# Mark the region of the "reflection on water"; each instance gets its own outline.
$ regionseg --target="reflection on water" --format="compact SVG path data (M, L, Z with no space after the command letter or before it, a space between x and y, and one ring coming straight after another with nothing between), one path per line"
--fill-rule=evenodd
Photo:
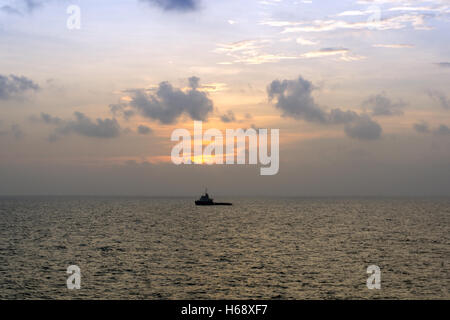
M450 199L222 199L234 203L233 207L195 207L192 199L53 197L28 197L24 198L0 198L0 298L7 299L75 298L114 299L253 299L406 298L450 298L448 291L450 279ZM366 286L366 267L376 263L381 269L381 290L368 290ZM66 286L66 268L73 263L81 268L81 290L68 290Z

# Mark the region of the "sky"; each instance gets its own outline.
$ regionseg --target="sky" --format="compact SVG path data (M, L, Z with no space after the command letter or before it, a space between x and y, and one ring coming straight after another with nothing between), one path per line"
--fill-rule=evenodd
M198 196L206 185L213 195L226 196L450 196L450 0L353 0L349 1L229 0L98 0L0 0L0 195L125 195L148 196ZM179 127L192 131L194 120L202 120L204 129L268 128L280 130L279 172L272 176L260 176L260 165L174 165L170 158L172 148L171 133Z

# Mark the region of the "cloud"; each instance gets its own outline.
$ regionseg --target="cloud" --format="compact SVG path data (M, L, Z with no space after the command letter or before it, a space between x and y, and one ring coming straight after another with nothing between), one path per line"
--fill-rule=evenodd
M168 82L161 82L158 87L155 94L147 92L143 90L136 90L133 95L129 105L138 111L142 116L159 121L164 124L168 124L175 123L182 114L186 114L194 120L199 120L206 121L209 115L213 110L213 102L208 97L208 93L197 90L199 86L199 78L192 76L189 80L189 89L185 92L180 89L174 87Z
M11 127L11 132L14 138L16 139L20 139L25 135L18 124L13 124Z
M58 117L54 117L49 114L45 113L41 113L40 118L42 121L48 124L60 124L64 121L62 119Z
M22 95L28 91L37 91L41 88L31 80L23 76L17 76L12 74L8 76L0 75L0 100L7 100L13 98L18 97Z
M311 94L314 88L311 82L300 77L296 80L285 80L281 81L277 80L272 81L267 90L270 101L276 100L275 107L282 111L282 116L305 120L311 122L326 123L326 115L324 111L318 107Z
M227 44L218 44L218 47L213 51L216 53L224 54L235 59L231 62L223 62L219 64L231 64L235 63L256 64L269 63L274 62L278 62L284 60L294 59L298 59L300 57L296 56L277 54L265 53L262 49L268 45L272 41L265 39L255 39L251 40L244 40Z
M432 133L435 135L439 135L443 136L450 135L450 129L447 125L443 124L441 124L437 127L431 130L426 122L423 121L419 123L415 123L413 126L414 130L418 132L418 133L429 134L427 133Z
M356 139L365 140L373 140L377 139L381 136L382 130L381 126L376 122L371 119L366 115L362 115L360 118L353 122L346 125L345 128L345 132L348 136Z
M322 49L315 51L308 52L301 55L301 57L306 58L313 58L327 56L340 55L345 54L349 52L349 49L345 48L322 48Z
M126 103L119 103L115 104L111 104L109 105L110 111L114 116L121 116L126 120L127 120L135 114L134 110L130 109Z
M304 46L309 46L316 45L320 42L314 41L313 41L299 37L296 40L297 43Z
M447 110L450 109L450 101L443 92L442 92L438 90L429 90L428 93L429 97L438 102L442 108L447 109Z
M229 44L221 44L213 51L217 53L222 53L233 58L234 60L230 62L223 62L220 64L231 64L235 63L256 64L279 62L284 60L305 59L326 57L335 56L339 56L340 60L347 61L354 61L364 59L365 57L350 54L350 50L346 48L324 48L317 50L295 55L281 54L275 54L264 52L263 49L270 40L245 40L243 41L236 42ZM304 45L312 45L317 43L300 38L296 41Z
M429 133L430 131L429 125L425 122L423 121L419 123L415 123L413 126L413 128L416 132L421 133Z
M188 81L189 87L193 89L193 90L197 90L199 88L199 84L200 78L196 77L197 76L193 76L188 79Z
M17 140L18 140L24 137L25 135L21 128L18 124L13 124L12 126L11 124L10 130L0 130L0 136L5 136L10 135ZM0 125L2 124L0 121Z
M8 1L4 1L7 3L0 7L0 10L4 12L9 14L13 14L22 15L26 13L30 13L36 9L42 6L47 1L43 0L12 0Z
M221 121L226 123L235 122L236 120L236 118L233 112L234 111L228 110L227 113L220 116Z
M290 117L299 120L303 120L324 125L334 125L345 124L345 133L352 138L373 140L380 137L382 130L378 123L372 120L369 115L363 114L359 114L353 111L349 110L344 111L338 108L334 108L328 112L322 109L314 100L312 93L315 88L311 82L300 77L295 80L275 80L270 83L267 89L269 100L275 102L275 107L282 111L282 117Z
M371 46L373 47L384 48L402 49L400 48L412 48L415 46L408 44L375 44Z
M279 62L284 60L288 60L299 59L299 56L291 56L279 54L264 54L266 53L258 54L260 53L252 55L245 56L245 55L231 62L220 63L223 64L241 63L250 64L257 64L270 63Z
M119 124L116 119L104 118L106 119L97 118L95 121L80 112L74 112L74 119L64 120L58 117L55 117L45 113L41 113L40 119L43 123L56 126L53 133L50 135L49 140L54 141L58 139L62 136L68 135L74 133L82 136L98 138L114 138L119 136L121 129Z
M218 64L246 63L247 64L259 64L271 62L277 62L282 60L291 59L299 59L295 56L289 56L277 54L270 54L262 52L262 48L266 47L271 41L264 39L255 39L251 40L244 40L231 43L227 44L218 44L216 49L214 51L215 53L224 54L234 59L232 62L222 62Z
M328 122L328 123L333 124L346 124L357 120L361 117L360 116L359 114L351 110L343 111L340 109L336 108L336 109L329 110L331 111L327 114Z
M334 56L339 56L339 59L345 61L355 61L364 59L367 57L356 55L352 55L350 54L350 50L346 48L322 48L322 49L314 51L307 52L303 54L300 55L299 58L304 58L308 59L313 58L318 58Z
M450 135L450 128L446 125L442 124L432 132L435 134L438 135Z
M388 116L403 115L403 111L401 109L406 105L404 102L400 101L394 104L389 98L382 94L378 94L368 98L368 99L363 102L363 106L371 110L371 114L374 116Z
M450 68L450 62L440 62L436 63L433 63L436 65L443 68Z
M373 13L373 10L367 10L363 11L359 10L348 10L350 11L345 11L338 14L337 16L358 16L367 15Z
M139 134L146 135L152 132L153 131L150 127L143 125L139 125L137 129L137 131Z
M260 24L276 27L281 27L285 29L281 33L315 32L326 32L338 30L361 30L365 29L374 30L399 30L411 26L417 30L430 30L431 28L425 25L425 19L429 15L413 13L411 14L403 14L382 19L368 19L363 21L351 22L343 20L319 20L294 22L288 21L264 21ZM362 15L362 12L358 12L358 15ZM352 12L355 16L357 12ZM346 15L350 15L347 11Z
M182 12L193 11L199 9L199 0L142 0L140 1L145 2L152 5L155 5L161 8L166 11L178 11Z
M421 12L425 11L434 12L444 12L449 8L446 6L435 7L425 6L418 7L410 6L402 6L400 7L393 7L388 9L388 11L408 11Z
M254 39L252 40L244 40L231 43L227 44L218 44L218 48L215 49L214 52L219 53L224 53L229 54L235 52L244 51L249 52L253 52L253 50L262 48L262 47L270 41L267 40Z

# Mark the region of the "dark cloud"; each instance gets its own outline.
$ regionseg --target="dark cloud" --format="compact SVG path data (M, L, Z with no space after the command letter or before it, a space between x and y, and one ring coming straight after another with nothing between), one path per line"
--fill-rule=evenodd
M428 124L422 121L422 122L414 124L413 127L415 131L425 134L432 133L435 135L450 135L450 129L447 125L443 124L442 124L435 128L431 130L428 125Z
M359 114L351 110L343 111L341 109L335 108L337 109L332 109L327 116L328 120L329 123L334 124L345 124L356 120L360 118Z
M64 121L58 117L54 117L49 114L45 113L41 113L40 117L42 121L43 121L48 124L60 124Z
M443 68L450 68L450 62L439 62L434 64L436 65Z
M11 1L7 1L9 2L0 7L0 10L4 12L9 14L13 14L22 15L26 13L30 13L36 9L40 7L46 2L48 1L45 0L15 0Z
M164 124L170 124L176 122L182 114L186 114L194 120L207 120L208 116L213 110L213 102L208 97L207 92L203 92L196 90L199 86L199 79L192 76L189 80L190 89L185 92L172 86L169 82L161 82L155 94L147 92L143 90L137 90L134 92L130 106L136 109L142 116L156 120Z
M25 135L21 128L18 124L13 124L12 126L11 124L10 130L6 129L7 130L0 128L0 136L6 136L10 135L16 139L20 139L25 136ZM0 125L1 127L2 123L0 120Z
M0 6L0 11L1 11L8 14L14 14L21 15L21 12L16 9L13 7L9 5L5 5L1 7Z
M92 120L81 112L74 112L74 119L64 120L45 113L41 113L40 120L47 124L56 126L53 133L50 135L49 140L54 141L58 139L62 136L68 135L73 133L88 137L101 138L114 138L120 135L121 128L116 119L108 119L110 118Z
M348 136L356 139L365 140L374 140L380 138L382 132L382 128L379 124L368 117L363 115L355 121L346 125L345 128L345 132Z
M221 121L226 123L235 122L236 120L236 118L233 112L234 111L228 110L227 113L220 116Z
M127 120L135 114L134 110L130 109L127 105L128 104L121 103L117 103L119 104L110 104L109 106L111 113L115 116L121 116L126 120Z
M139 125L137 129L137 132L140 134L144 135L148 134L152 132L152 129L147 126L143 125Z
M388 116L401 115L404 113L401 109L406 105L404 102L400 101L396 103L392 102L389 98L382 94L378 94L368 98L367 100L363 102L363 106L371 110L371 114L374 116Z
M348 110L344 111L338 108L333 109L328 112L322 109L313 99L312 92L315 88L311 82L300 77L295 80L282 80L284 81L275 80L268 86L267 90L270 101L275 101L275 107L282 111L282 116L328 125L346 124L345 133L352 138L372 140L380 137L382 130L379 124L374 121L367 114L359 114L353 111Z
M0 75L0 99L5 100L12 98L17 97L28 91L36 91L40 89L38 85L31 80L23 76L10 75L8 76Z
M188 79L189 86L194 90L198 89L199 87L200 78L196 77L197 76L193 76Z
M20 139L25 136L23 132L18 124L13 124L11 127L11 133L15 139Z
M198 9L199 7L199 0L142 0L140 1L145 2L152 5L155 5L167 11L179 11L183 12L190 11L194 11Z
M315 102L311 94L314 88L311 82L300 77L296 80L285 80L281 81L277 80L272 81L272 82L267 89L270 101L276 100L275 107L281 110L283 116L298 119L303 119L307 121L325 123L327 120L326 113L322 110L319 107Z
M413 128L416 132L423 133L429 133L430 131L429 125L425 122L421 121L423 122L417 123L416 122L413 126Z
M450 135L450 128L446 125L442 124L432 132L435 134L438 135Z
M429 89L428 94L430 97L431 98L439 103L442 108L446 109L450 109L450 101L443 92L442 92L438 90L430 90Z

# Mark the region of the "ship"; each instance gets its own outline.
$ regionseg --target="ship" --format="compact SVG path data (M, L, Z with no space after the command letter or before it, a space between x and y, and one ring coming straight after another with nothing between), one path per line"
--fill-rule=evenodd
M222 205L232 206L232 203L222 202L214 202L212 198L210 198L206 188L205 192L206 193L199 198L201 199L196 200L195 203L196 205L203 206Z

